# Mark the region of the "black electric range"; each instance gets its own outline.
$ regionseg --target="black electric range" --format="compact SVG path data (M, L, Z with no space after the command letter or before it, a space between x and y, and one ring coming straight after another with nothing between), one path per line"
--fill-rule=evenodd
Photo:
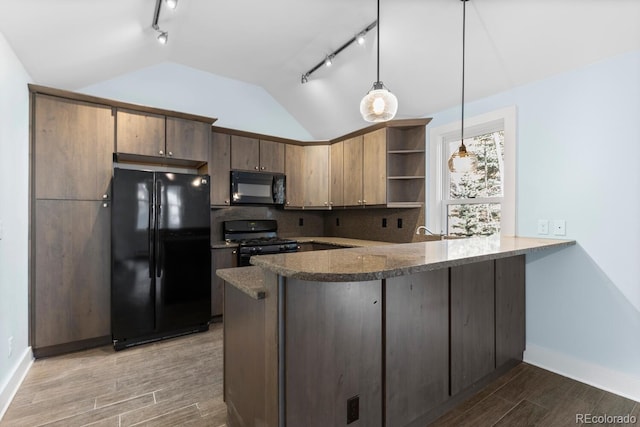
M277 237L277 220L234 220L223 222L223 233L225 241L238 244L238 266L246 266L250 265L249 260L251 256L256 255L296 252L298 251L298 242L292 239Z

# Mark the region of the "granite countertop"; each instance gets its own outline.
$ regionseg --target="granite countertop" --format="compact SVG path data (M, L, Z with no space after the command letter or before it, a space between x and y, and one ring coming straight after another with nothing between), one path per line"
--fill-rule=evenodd
M266 295L266 291L263 285L264 274L262 268L251 266L246 267L241 267L221 269L216 270L216 274L230 284L249 296L257 300L264 299Z
M213 249L236 248L238 247L238 243L232 243L221 240L223 241L218 241L212 242L210 246L212 250Z
M312 281L326 281L331 282L375 280L488 260L519 255L552 248L558 248L574 245L576 241L570 240L506 237L486 237L401 244L391 244L324 251L302 252L260 256L250 258L252 264L274 272L282 276Z
M364 240L338 237L323 236L309 237L303 236L305 237L291 237L291 239L295 240L299 243L319 243L345 247L346 248L365 247L387 245L394 244L388 242Z

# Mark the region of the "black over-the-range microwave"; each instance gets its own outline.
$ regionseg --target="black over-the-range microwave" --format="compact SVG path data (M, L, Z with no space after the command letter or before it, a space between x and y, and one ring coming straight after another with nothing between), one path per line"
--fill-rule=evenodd
M231 204L254 204L283 205L285 201L286 178L284 174L261 172L252 172L235 170L231 172Z

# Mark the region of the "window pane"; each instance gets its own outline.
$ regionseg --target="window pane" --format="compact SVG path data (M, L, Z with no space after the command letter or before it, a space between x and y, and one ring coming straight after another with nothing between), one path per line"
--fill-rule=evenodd
M464 204L448 205L447 210L447 234L455 236L471 236L484 235L486 236L496 234L500 232L500 203L492 203L488 204Z
M477 158L477 166L475 171L460 173L450 173L449 199L458 199L482 197L498 197L503 195L504 138L504 131L501 130L465 139L465 144L467 151L473 153ZM460 140L447 143L448 158L460 147Z

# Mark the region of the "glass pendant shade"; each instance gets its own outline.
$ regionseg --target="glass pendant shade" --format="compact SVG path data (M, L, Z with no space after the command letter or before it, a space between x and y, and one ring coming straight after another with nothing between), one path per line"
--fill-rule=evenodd
M396 96L386 89L382 83L383 82L375 82L373 88L362 98L360 105L360 112L365 121L370 122L382 122L390 120L394 118L397 112L398 106L398 102Z
M477 165L477 157L472 153L468 152L464 143L461 143L459 149L452 154L448 161L448 167L451 173L461 173L470 172L476 169Z

